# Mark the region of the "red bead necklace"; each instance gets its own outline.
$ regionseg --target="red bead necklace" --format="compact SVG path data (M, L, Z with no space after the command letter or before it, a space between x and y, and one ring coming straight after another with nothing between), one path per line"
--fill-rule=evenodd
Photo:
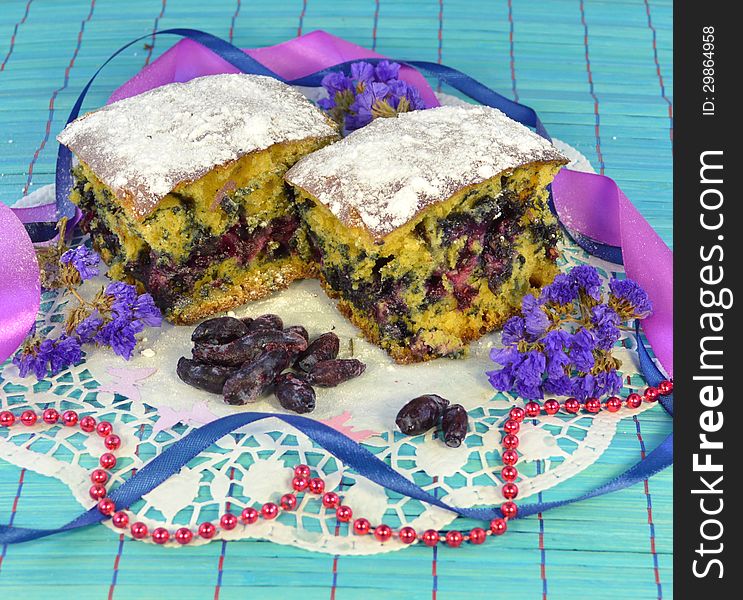
M325 482L320 477L313 477L310 466L302 464L295 467L292 482L293 492L282 495L279 503L267 502L259 508L245 507L238 516L230 512L224 513L218 523L202 522L193 530L188 527L182 527L173 532L163 527L156 527L150 532L146 524L139 521L133 522L128 512L121 510L117 511L114 503L107 495L106 485L109 480L109 471L115 467L117 460L113 453L121 447L121 438L113 432L113 425L107 421L98 422L91 416L80 417L75 411L69 410L61 414L53 408L47 408L39 416L32 410L25 410L18 418L10 411L0 411L0 427L11 427L18 421L27 428L35 425L40 418L46 424L53 425L59 422L68 427L78 426L86 433L96 432L103 440L107 451L99 457L99 466L91 474L90 498L98 502L99 511L110 518L117 529L128 529L134 539L149 539L158 544L174 543L179 546L189 544L196 536L208 540L214 538L220 529L228 531L236 528L239 523L245 526L256 523L259 519L273 520L283 511L294 511L298 504L297 493L308 493L320 496L324 508L334 511L338 521L348 523L356 536L373 535L376 540L383 543L395 539L404 544L410 544L419 541L430 547L443 543L451 547L459 547L465 542L476 545L484 543L488 536L499 536L507 532L507 522L517 516L518 508L514 500L520 492L516 483L520 426L525 418L534 418L541 414L554 415L561 411L567 414L576 414L582 410L592 414L605 410L616 413L624 403L620 397L612 396L602 403L598 398L589 398L583 403L572 397L561 403L551 398L540 404L531 400L522 407L513 407L503 425L501 478L504 482L500 491L504 501L500 508L502 516L491 520L488 530L476 527L468 531L430 529L420 533L407 525L396 530L383 523L373 526L368 519L361 517L353 519L353 510L342 502L342 498L336 492L325 492ZM657 387L648 387L642 395L631 393L624 402L625 407L637 409L645 402L653 402L673 392L672 381L663 381Z

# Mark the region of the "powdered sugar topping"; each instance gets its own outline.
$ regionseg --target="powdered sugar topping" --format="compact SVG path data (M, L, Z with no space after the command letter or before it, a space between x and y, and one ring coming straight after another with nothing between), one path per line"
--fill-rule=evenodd
M225 164L251 152L265 149L276 143L336 135L336 131L324 114L293 88L270 77L242 74L223 74L197 78L185 83L173 83L115 103L81 117L67 126L58 137L59 141L70 148L121 199L131 206L135 216L142 217L151 211L161 199L181 182L196 180L216 166Z
M380 118L336 143L325 147L300 160L285 176L288 182L307 191L325 205L347 225L364 225L375 237L382 237L406 223L427 206L446 199L463 187L480 183L501 173L535 161L565 161L564 157L549 142L495 109L482 106L449 106L401 114L396 118Z

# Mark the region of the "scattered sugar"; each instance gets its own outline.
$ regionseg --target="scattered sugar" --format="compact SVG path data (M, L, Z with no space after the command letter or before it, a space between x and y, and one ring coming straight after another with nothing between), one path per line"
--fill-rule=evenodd
M216 166L227 163L251 152L261 150L280 142L335 135L335 129L322 112L291 87L270 77L240 74L221 74L194 79L185 83L173 83L115 103L83 116L67 126L58 137L59 141L70 148L121 199L126 197L132 199L134 215L141 217L150 212L162 198L180 182L196 180Z
M381 237L403 225L429 205L444 200L465 186L480 183L510 169L535 161L564 161L564 157L547 141L496 109L470 105L438 108L401 114L396 118L381 118L332 145L324 147L299 161L286 175L288 181L310 193L348 225L359 218L373 235Z

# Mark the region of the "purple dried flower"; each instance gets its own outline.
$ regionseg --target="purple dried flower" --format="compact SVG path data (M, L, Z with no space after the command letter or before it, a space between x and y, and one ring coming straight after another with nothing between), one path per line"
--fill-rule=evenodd
M581 329L572 335L570 342L570 357L572 362L577 370L585 372L589 371L593 368L595 363L593 355L593 351L596 346L596 338L593 333L585 329Z
M597 348L603 350L610 350L614 344L620 337L620 332L618 327L620 323L620 319L616 312L610 307L601 303L591 309L591 321L595 327L594 332L597 339Z
M81 343L89 343L93 342L97 332L103 323L103 319L96 312L82 321L75 329L75 334L79 339Z
M572 269L569 274L570 277L575 286L583 291L587 295L597 301L601 301L601 279L596 269L589 265L580 265Z
M554 279L552 283L542 288L541 297L543 301L561 305L569 304L577 298L577 290L570 276L566 274L558 274Z
M528 334L533 338L537 338L546 331L550 323L547 315L544 311L537 298L529 294L522 299L522 313L524 317L525 329Z
M40 354L40 343L35 345L27 345L12 358L12 363L17 366L20 372L20 377L25 377L32 371L39 380L45 378L47 371L47 365L48 359L46 354Z
M609 283L611 293L615 298L620 306L627 304L626 310L618 311L624 313L626 312L630 314L622 314L623 317L630 318L644 318L648 316L652 313L653 307L652 302L646 292L634 281L630 279L626 279L622 280L613 278Z
M577 376L572 378L572 387L571 394L579 400L584 400L590 397L594 397L594 392L596 387L595 377L589 373L583 376Z
M79 341L75 338L62 335L58 340L46 339L40 342L36 341L25 344L21 351L15 355L12 362L19 368L21 378L32 372L40 380L47 376L49 369L52 375L56 375L64 369L82 359L82 352Z
M399 63L383 60L378 63L374 70L377 81L385 83L398 78L401 66Z
M526 332L524 318L519 316L514 316L507 320L503 326L501 340L504 345L513 345L525 339Z
M97 333L94 340L101 345L107 345L111 347L115 354L123 357L128 360L131 358L136 342L135 334L142 330L142 326L137 321L133 322L125 317L119 317L105 324Z
M409 107L405 110L418 110L425 109L425 105L417 89L406 82L401 80L394 80L386 82L391 91L388 100L389 104L397 111L400 107L400 102L403 98L407 100Z
M543 375L545 368L545 358L542 353L535 351L526 352L524 359L515 370L515 387L520 396L529 399L540 399L544 396L541 388Z
M84 245L75 248L68 250L61 255L60 260L61 264L71 264L78 272L83 281L93 278L99 274L98 265L100 261L100 256Z
M384 83L372 82L364 88L364 90L357 95L355 100L350 107L351 114L346 121L346 127L349 129L357 129L367 124L373 120L375 111L379 110L379 106L385 105L391 109L385 100L389 92L388 86Z
M546 359L546 373L549 378L555 379L565 375L565 368L570 364L571 360L565 351L565 349L570 342L571 337L569 333L563 330L552 330L545 335L543 339L544 347L544 352Z
M132 307L133 315L137 319L143 324L152 327L159 327L162 322L162 316L159 309L157 308L151 295L149 294L141 294L136 299Z
M83 354L80 346L80 342L75 338L62 335L59 339L52 343L52 349L48 356L50 366L51 374L56 375L64 369L80 360Z
M549 394L561 396L568 396L572 394L573 388L573 384L571 378L564 374L557 377L548 377L544 384L544 391Z
M374 80L375 72L373 65L364 61L359 61L351 65L351 78L356 81L362 83L372 82Z
M333 72L324 76L321 82L321 84L327 91L331 99L333 99L336 93L342 92L348 90L353 90L354 86L353 81L342 72Z

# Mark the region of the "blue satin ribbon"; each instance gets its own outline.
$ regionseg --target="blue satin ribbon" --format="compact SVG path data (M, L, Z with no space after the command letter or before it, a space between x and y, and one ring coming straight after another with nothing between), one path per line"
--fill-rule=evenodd
M251 423L273 417L297 429L360 475L392 491L472 519L488 520L501 515L499 508L464 508L452 506L422 489L357 443L331 427L306 417L263 413L242 413L221 418L194 430L170 446L109 495L119 509L128 508L177 472L219 439ZM436 77L480 103L499 109L513 119L533 128L541 135L550 138L535 111L500 95L467 75L443 65L421 61L397 61L415 68L426 75ZM607 483L583 495L558 501L520 505L518 517L524 517L635 485L672 464L672 434L641 461ZM240 49L213 35L198 30L178 28L160 31L155 34L172 34L197 41L243 72L267 75L283 80ZM94 507L57 529L35 529L0 525L0 544L18 543L84 527L101 521L106 518ZM71 152L60 144L56 175L56 199L59 215L67 215L73 205L68 198L72 183L71 172ZM665 378L650 357L641 337L639 323L636 323L636 335L641 371L650 385L656 385ZM621 250L578 236L577 243L594 255L621 264ZM84 99L95 78L108 63L133 44L149 38L150 34L136 39L117 50L96 72L83 89L70 114L68 123L78 117ZM339 70L347 70L354 61L350 61L289 82L294 85L317 86L325 74ZM662 406L673 415L673 395L661 398ZM364 59L373 63L382 59Z

